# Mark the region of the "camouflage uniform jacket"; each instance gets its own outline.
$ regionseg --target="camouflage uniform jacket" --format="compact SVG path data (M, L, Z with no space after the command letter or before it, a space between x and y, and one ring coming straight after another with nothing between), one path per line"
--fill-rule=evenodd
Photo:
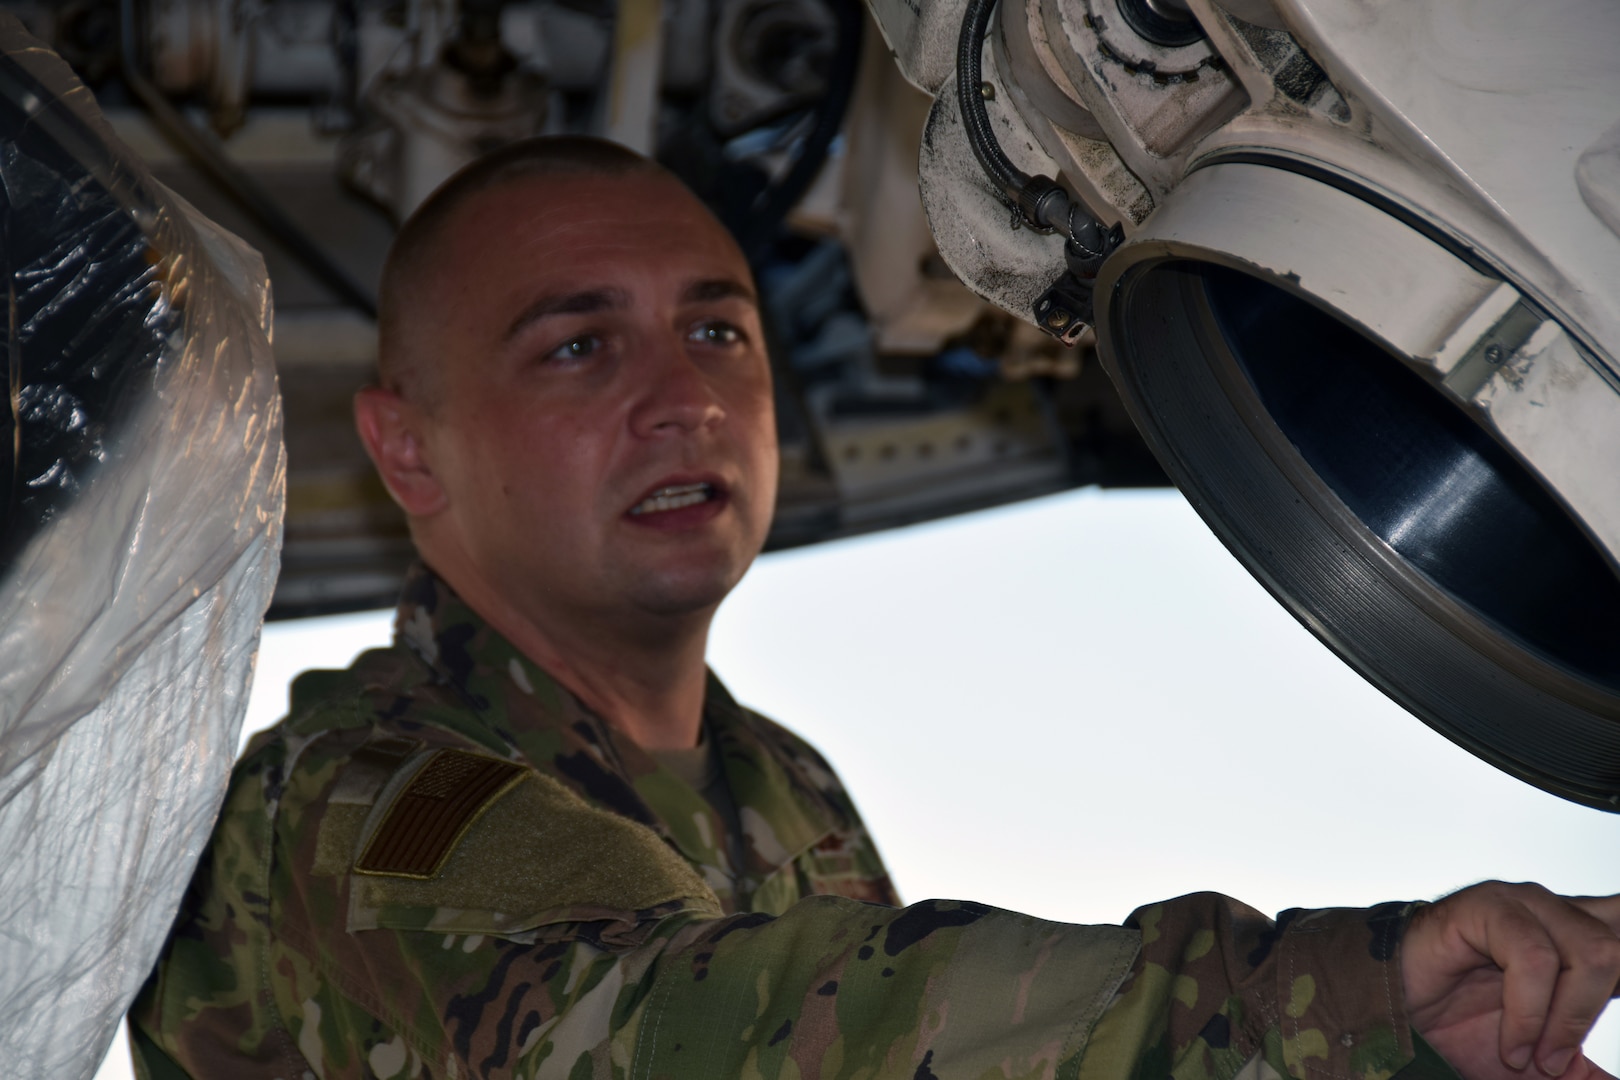
M1414 1060L1395 960L1403 907L1288 912L1275 923L1229 899L1204 893L1138 910L1125 927L1057 925L968 902L929 901L901 909L860 819L827 764L800 739L738 707L712 679L706 716L744 833L737 839L705 799L605 725L483 623L428 572L408 584L395 648L364 654L348 672L308 672L295 683L290 717L255 739L236 769L221 817L161 960L130 1013L138 1075L205 1078L404 1077L801 1078L1085 1077L1094 1080L1383 1080Z

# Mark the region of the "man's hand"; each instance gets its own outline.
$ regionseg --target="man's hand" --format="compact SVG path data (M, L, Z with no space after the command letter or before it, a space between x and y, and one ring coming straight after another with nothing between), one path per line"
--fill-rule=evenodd
M1581 1043L1620 983L1620 897L1563 898L1537 885L1488 882L1456 893L1415 913L1403 937L1401 965L1409 1016L1415 1028L1467 1080L1527 1080L1540 1074L1572 1080L1602 1080L1609 1075L1582 1055Z

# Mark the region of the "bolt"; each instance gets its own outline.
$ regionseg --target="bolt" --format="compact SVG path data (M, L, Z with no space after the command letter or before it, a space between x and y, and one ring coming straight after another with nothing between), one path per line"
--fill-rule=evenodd
M985 81L981 83L980 89L981 97L986 100L995 100L995 89L992 83Z
M1061 310L1055 310L1048 316L1047 321L1050 326L1061 329L1070 321L1069 315L1065 312Z
M1493 365L1498 365L1502 363L1505 358L1505 353L1502 347L1498 344L1493 344L1486 347L1483 354L1486 361Z

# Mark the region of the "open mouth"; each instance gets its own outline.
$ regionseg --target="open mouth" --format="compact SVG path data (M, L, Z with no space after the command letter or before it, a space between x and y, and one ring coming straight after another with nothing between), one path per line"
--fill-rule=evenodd
M720 494L715 485L705 482L663 486L655 490L629 511L632 516L641 516L678 510L710 501Z

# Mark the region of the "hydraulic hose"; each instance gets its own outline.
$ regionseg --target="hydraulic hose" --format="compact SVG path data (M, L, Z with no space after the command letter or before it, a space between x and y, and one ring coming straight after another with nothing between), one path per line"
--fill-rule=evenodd
M1067 192L1052 178L1042 175L1030 176L1015 166L1000 146L991 127L983 95L982 62L983 45L997 0L969 0L959 37L956 67L959 109L970 146L981 167L1009 203L1017 209L1026 225L1043 232L1061 230L1069 242L1070 260L1099 261L1110 250L1107 231L1078 204L1069 199Z
M984 171L1011 205L1016 207L1027 225L1041 231L1069 228L1071 204L1066 192L1052 178L1041 175L1031 176L1018 169L1002 150L992 130L983 97L982 53L990 19L998 0L969 0L959 38L956 65L958 104L970 146Z
M998 0L969 0L959 38L956 67L959 108L972 150L984 171L1010 202L1017 204L1020 193L1032 178L1016 167L1002 150L992 131L982 92L982 52L990 18Z
M982 53L989 22L997 0L968 0L958 43L956 66L958 104L968 141L984 172L1017 213L1012 226L1024 225L1042 232L1061 230L1065 238L1064 250L1065 272L1036 300L1033 313L1037 326L1068 344L1074 344L1085 326L1094 321L1093 298L1095 276L1100 265L1123 238L1119 226L1106 230L1050 176L1025 174L1006 156L993 132L983 97Z

